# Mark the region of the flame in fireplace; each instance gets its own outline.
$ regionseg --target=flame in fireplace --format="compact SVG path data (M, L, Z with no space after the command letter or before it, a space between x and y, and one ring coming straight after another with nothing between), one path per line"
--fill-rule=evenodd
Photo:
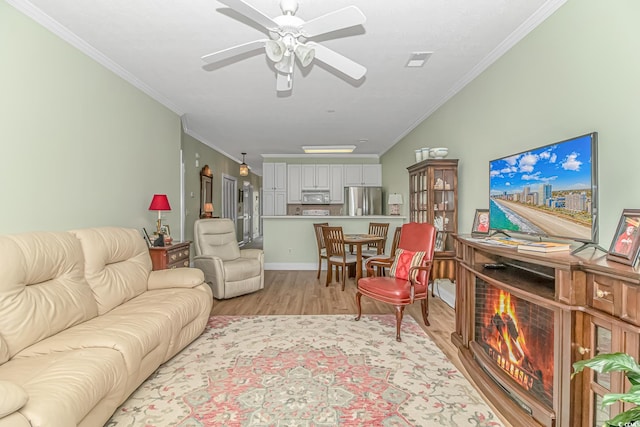
M532 365L527 349L524 335L518 325L518 319L516 315L514 306L511 301L511 294L500 290L499 296L495 301L494 311L491 321L492 326L496 332L494 341L492 346L494 351L489 352L499 366L524 387L529 390L534 386L534 382L538 377L539 373Z
M477 290L476 339L490 359L508 376L546 405L551 405L553 394L553 378L554 370L553 351L553 313L545 308L517 297L508 292L479 281Z
M498 305L492 322L497 328L502 338L502 342L506 347L509 360L513 363L520 364L525 356L525 339L518 326L518 320L511 301L511 294L501 290L498 301Z

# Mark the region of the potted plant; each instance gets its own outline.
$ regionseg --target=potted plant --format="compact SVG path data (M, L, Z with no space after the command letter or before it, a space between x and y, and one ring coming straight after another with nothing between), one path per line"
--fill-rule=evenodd
M632 387L625 393L609 393L603 396L603 405L610 405L619 401L640 405L640 366L633 357L625 353L604 353L587 360L578 361L573 364L574 371L572 377L583 370L586 366L599 373L618 372L623 372L630 383ZM607 421L603 427L613 426L617 427L622 426L640 426L640 406L636 406L619 414L610 420Z

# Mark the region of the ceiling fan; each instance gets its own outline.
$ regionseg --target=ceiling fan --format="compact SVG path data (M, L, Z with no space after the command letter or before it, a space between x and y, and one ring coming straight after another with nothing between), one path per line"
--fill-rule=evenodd
M357 6L350 6L331 12L308 21L303 20L295 16L298 6L298 0L281 0L280 5L283 14L272 19L242 0L217 0L259 24L268 31L270 38L252 41L203 56L202 60L208 64L219 62L237 55L264 48L267 56L274 64L277 76L276 83L276 91L288 91L292 89L292 81L294 64L296 57L302 67L308 67L315 58L339 71L355 80L361 79L366 74L366 68L338 53L317 43L306 41L309 39L322 34L363 24L367 19Z

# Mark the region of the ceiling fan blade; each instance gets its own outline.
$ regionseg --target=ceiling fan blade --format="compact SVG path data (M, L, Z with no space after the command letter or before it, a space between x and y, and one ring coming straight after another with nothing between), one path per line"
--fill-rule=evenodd
M216 52L200 57L205 62L210 64L224 60L243 53L249 52L254 50L263 49L267 40L266 39L262 40L257 40L243 44L232 47Z
M358 25L362 25L366 22L366 18L359 8L355 6L349 6L326 14L313 19L306 22L301 26L300 31L303 36L308 38L333 31Z
M274 31L278 29L279 25L273 20L269 17L257 9L241 0L218 0L219 2L228 6L236 11L241 14L249 18L257 23L261 25L270 31Z
M356 80L360 79L365 75L367 71L365 67L341 55L334 51L316 43L308 42L307 46L315 48L315 59L316 59L330 66Z
M277 72L276 90L279 92L290 91L292 88L292 80L293 74L290 73L288 74Z

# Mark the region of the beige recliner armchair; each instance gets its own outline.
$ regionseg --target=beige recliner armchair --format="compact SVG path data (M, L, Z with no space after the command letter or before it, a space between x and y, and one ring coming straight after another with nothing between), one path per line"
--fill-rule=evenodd
M215 299L226 299L253 292L264 288L264 258L263 251L259 249L240 249L236 239L236 233L234 223L229 219L200 219L195 221L194 228L195 249L194 266L204 272L205 280L212 289Z

